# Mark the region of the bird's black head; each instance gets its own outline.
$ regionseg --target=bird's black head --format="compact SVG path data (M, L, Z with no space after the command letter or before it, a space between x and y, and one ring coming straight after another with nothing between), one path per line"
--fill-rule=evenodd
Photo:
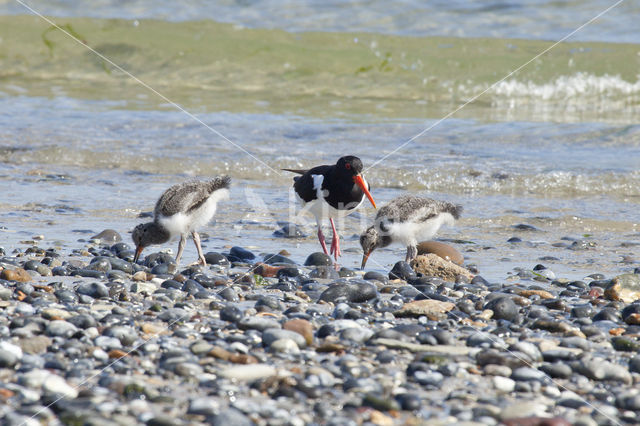
M363 166L362 162L358 157L352 156L344 156L339 159L336 164L337 170L342 173L355 176L360 174L363 170Z
M136 264L144 248L153 244L161 244L167 241L170 237L169 233L155 222L150 222L146 223L140 224L134 228L132 235L132 239L136 247L133 262Z

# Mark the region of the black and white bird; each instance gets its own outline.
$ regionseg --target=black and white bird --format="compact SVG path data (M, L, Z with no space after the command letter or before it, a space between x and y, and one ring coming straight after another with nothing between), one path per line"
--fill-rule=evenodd
M318 238L325 254L329 254L322 229L322 221L328 218L332 227L333 235L330 251L336 260L341 254L338 234L333 220L344 217L355 211L362 204L365 195L376 209L376 205L370 193L370 187L362 175L363 167L362 161L358 157L352 156L344 156L339 159L335 165L323 165L304 170L284 169L301 175L294 178L294 189L297 197L303 206L302 210L311 212L315 217L318 229Z
M198 253L199 261L204 267L206 263L201 247L199 234L196 230L209 222L215 214L218 202L229 197L230 176L221 176L207 181L191 180L172 186L162 194L155 205L153 221L137 225L133 231L132 238L136 246L134 258L134 263L137 262L144 248L153 244L162 244L179 235L180 239L175 263L179 264L184 249L187 234L191 233Z
M360 244L364 252L361 266L363 270L371 253L377 248L385 247L395 242L403 244L407 247L406 261L408 262L417 256L417 242L425 240L430 240L443 224L452 225L459 218L462 211L462 206L426 198L409 195L405 195L394 199L386 205L378 210L374 224L365 230L360 237Z

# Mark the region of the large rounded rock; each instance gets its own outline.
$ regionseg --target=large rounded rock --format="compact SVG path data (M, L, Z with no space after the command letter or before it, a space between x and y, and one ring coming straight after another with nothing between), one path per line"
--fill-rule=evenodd
M357 282L341 283L332 285L321 294L319 300L336 303L344 298L346 301L354 303L362 303L374 298L378 295L376 286L365 281L361 281Z
M230 253L229 253L231 257L239 259L246 262L250 262L256 258L255 254L248 250L238 246L235 246L230 249Z
M470 280L474 277L468 270L449 261L442 258L435 254L429 254L425 255L420 255L411 261L411 266L416 272L429 277L437 277L442 278L448 281L455 281L458 276L462 276Z
M324 253L320 252L316 252L309 255L305 261L304 266L328 266L333 264L331 257Z
M93 239L100 240L101 243L108 244L114 244L122 241L121 235L116 231L112 229L106 229L90 238Z
M517 317L519 310L512 298L506 296L504 297L499 297L492 300L485 305L484 308L493 311L493 319L502 319L512 321Z
M19 268L13 269L3 269L0 273L0 278L5 280L12 281L23 282L27 282L31 280L31 276L25 269Z
M434 241L425 241L417 244L418 255L435 254L442 258L442 259L447 260L456 264L462 266L464 262L464 258L462 254L456 249L452 246L448 244L440 242Z
M605 290L604 295L607 299L618 301L619 300L627 303L631 303L639 299L640 299L640 274L623 274L614 278Z
M441 320L446 317L446 313L452 310L456 305L452 303L437 300L427 299L425 300L421 300L405 303L402 308L393 314L397 317L416 317L425 316L431 320Z

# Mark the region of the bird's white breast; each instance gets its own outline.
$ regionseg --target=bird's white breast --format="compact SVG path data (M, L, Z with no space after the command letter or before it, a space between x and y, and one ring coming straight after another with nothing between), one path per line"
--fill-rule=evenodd
M216 191L210 195L206 202L202 204L199 208L187 213L181 212L171 216L161 216L157 219L163 227L166 228L171 235L171 238L197 230L208 223L212 218L216 211L218 201L229 198L229 191L225 188Z
M395 242L398 242L407 246L412 245L416 245L418 241L423 241L432 239L442 225L446 223L452 225L455 221L453 217L450 213L441 213L436 216L423 222L415 222L411 221L405 222L397 222L387 225L389 229L389 234Z

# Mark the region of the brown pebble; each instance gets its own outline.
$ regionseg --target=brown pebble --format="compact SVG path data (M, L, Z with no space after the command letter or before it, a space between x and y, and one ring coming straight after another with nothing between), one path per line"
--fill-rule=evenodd
M145 282L151 280L155 276L151 274L144 271L138 271L132 277L134 281L143 282Z
M162 324L157 324L149 322L146 322L141 325L141 330L145 333L149 335L164 335L169 334L169 329L168 331L167 327Z
M283 329L293 331L301 335L305 338L307 345L311 345L313 340L313 328L310 322L306 320L302 319L293 319L288 321L283 324Z
M626 323L630 325L640 325L640 314L636 313L632 313L634 314L629 315L625 320Z
M625 328L614 328L609 330L609 334L613 336L618 336L622 335L625 331Z
M505 419L502 421L502 425L507 426L571 426L571 423L564 419L560 417L548 418L542 417L533 416L527 417Z
M283 256L289 256L292 254L290 253L285 249L282 250L278 252L280 253L277 253Z
M176 282L177 281L181 283L185 283L187 281L187 277L179 273L176 273L173 278Z
M446 317L446 312L450 311L455 307L454 303L430 299L413 301L404 304L402 308L393 314L397 317L416 317L425 316L433 321L440 320Z
M345 350L345 346L337 343L325 343L316 349L316 352L323 353L329 353L333 352L338 353L344 353Z
M417 247L418 255L427 254L435 254L444 259L452 262L460 266L464 264L464 258L462 254L456 249L452 246L448 244L440 242L434 241L425 241L419 243Z
M0 398L5 400L10 398L14 396L15 394L14 392L8 389L4 388L0 388Z
M257 358L251 355L245 354L231 354L228 360L233 363L238 364L254 364L259 362Z
M109 350L108 357L112 359L119 359L127 356L128 355L127 352L118 349L114 349L110 351Z
M14 269L5 269L0 272L0 278L10 281L25 282L31 281L31 275L25 270L21 268Z
M554 298L553 294L547 291L543 290L527 289L529 290L522 290L518 292L519 295L525 297L530 297L536 295L540 297L542 299L550 299Z
M207 353L207 356L212 357L219 359L221 359L225 361L230 359L232 355L232 353L221 347L216 346Z
M255 267L253 271L254 273L263 277L274 277L278 274L276 273L283 267L278 267L269 265L262 263L260 263Z

